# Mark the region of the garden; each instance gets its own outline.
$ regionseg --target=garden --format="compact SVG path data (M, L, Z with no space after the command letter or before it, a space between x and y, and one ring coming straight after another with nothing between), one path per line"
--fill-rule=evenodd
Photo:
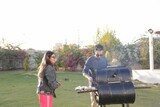
M0 47L0 86L1 84L0 93L0 107L38 107L39 103L38 102L38 98L36 94L37 78L37 69L43 55L45 51L39 51L32 49L23 50L19 46L3 41ZM55 107L88 107L90 104L90 100L89 93L85 93L81 94L76 93L75 88L80 85L87 86L87 81L82 75L82 70L84 65L87 58L94 54L94 45L90 45L85 47L81 47L76 44L64 44L61 46L52 48L54 52L55 50L57 60L55 65L57 72L57 79L63 84L60 88L56 90L57 98L54 99L54 103ZM149 65L148 38L141 38L132 44L124 45L116 37L113 31L108 31L100 36L97 32L97 38L94 44L99 43L103 44L104 48L104 54L107 58L110 65L114 65L131 67L133 69L148 69ZM143 89L136 89L136 99L135 103L130 105L132 107L159 107L160 105L159 99L160 99L160 84L152 84L151 88ZM160 49L159 44L160 46L159 38L156 38L154 44L154 54L155 58L154 61L155 63L154 68L159 70L160 66ZM118 107L122 105L107 105L110 107ZM132 81L136 84L141 84L141 81Z

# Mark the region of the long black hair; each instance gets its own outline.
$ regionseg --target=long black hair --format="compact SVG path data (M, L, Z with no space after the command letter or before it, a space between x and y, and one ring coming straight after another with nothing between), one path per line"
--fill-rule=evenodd
M44 55L41 62L39 67L38 70L38 77L40 80L41 76L41 75L47 65L51 64L50 60L49 60L52 55L55 54L55 53L51 51L47 51Z

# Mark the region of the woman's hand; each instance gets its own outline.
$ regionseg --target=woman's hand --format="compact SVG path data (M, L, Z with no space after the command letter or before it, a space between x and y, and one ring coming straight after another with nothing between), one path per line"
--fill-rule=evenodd
M61 83L59 82L57 82L59 88L61 85Z

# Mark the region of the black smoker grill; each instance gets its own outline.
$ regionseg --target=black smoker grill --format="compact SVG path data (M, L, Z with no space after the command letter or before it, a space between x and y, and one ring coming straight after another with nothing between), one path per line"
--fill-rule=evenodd
M99 71L96 72L96 77L95 81L97 85L97 87L96 85L97 91L95 95L97 103L100 105L113 104L122 104L124 107L124 104L134 103L135 99L135 91L134 86L131 80L132 76L132 72L129 68L125 67L107 67L109 68Z
M95 97L98 104L99 105L102 107L105 107L105 105L116 104L122 104L122 107L126 106L125 105L125 104L129 107L129 104L135 102L135 89L131 79L132 79L132 70L126 67L108 67L108 68L103 70L97 71L96 72L96 77L94 81L96 84L95 88L90 88L92 89L87 88L90 90L85 89L79 90L79 93L86 92L95 92Z

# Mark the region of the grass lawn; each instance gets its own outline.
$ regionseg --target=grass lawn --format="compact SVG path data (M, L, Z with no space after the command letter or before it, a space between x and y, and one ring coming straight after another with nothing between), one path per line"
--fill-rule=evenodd
M8 72L4 71L6 72L0 72L0 107L37 107L39 106L38 99L36 93L37 77L35 76L36 72L13 71ZM90 103L89 93L77 94L74 89L78 86L81 85L87 85L87 81L86 80L81 74L82 73L68 72L60 72L62 73L57 73L57 77L60 82L61 80L62 86L56 90L57 98L53 100L55 100L54 107L89 107ZM160 107L160 88L158 85L157 87L153 86L152 88L148 89L142 89L136 90L136 100L134 104L130 104L130 107ZM106 107L121 107L121 105L110 105ZM65 78L70 79L67 81L65 81Z

